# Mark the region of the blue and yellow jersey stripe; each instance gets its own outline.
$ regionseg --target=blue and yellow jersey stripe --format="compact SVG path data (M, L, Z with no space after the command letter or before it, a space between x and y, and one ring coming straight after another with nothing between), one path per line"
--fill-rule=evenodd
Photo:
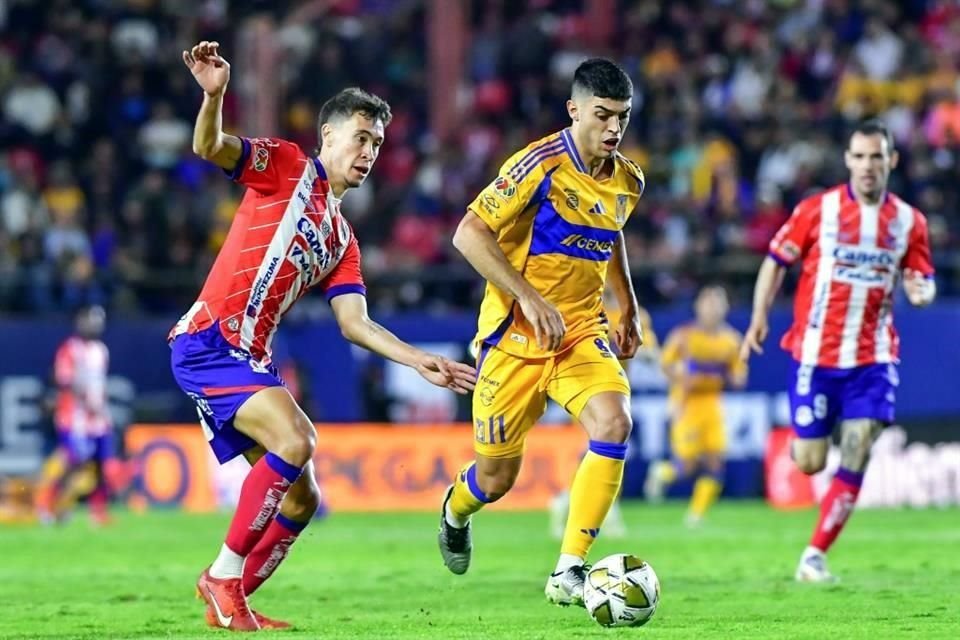
M470 204L469 209L484 220L497 235L499 244L510 262L563 315L568 333L559 352L587 336L604 336L602 293L606 277L607 266L620 233L642 194L644 185L643 173L637 165L619 154L613 159L614 169L608 178L597 180L590 175L578 153L569 128L534 142L504 162L498 175ZM477 339L483 344L494 345L515 355L533 358L553 355L537 347L532 329L506 293L488 283L480 311Z
M679 327L670 333L665 343L661 357L664 368L670 370L680 367L682 374L670 389L671 397L675 399L681 396L697 395L717 398L730 381L746 375L746 366L739 358L741 334L727 324L709 332L693 322Z

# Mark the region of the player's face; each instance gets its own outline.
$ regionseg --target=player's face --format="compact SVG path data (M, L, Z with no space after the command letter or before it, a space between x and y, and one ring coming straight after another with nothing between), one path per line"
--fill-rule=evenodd
M606 159L614 156L620 144L629 121L631 100L623 101L593 96L585 99L568 102L568 109L578 133L577 140L586 145L585 154L595 158Z
M333 175L329 176L332 181L341 180L346 188L355 188L360 186L369 174L377 158L384 139L384 126L381 120L372 120L357 112L347 119L334 123L328 123L329 128L324 131L323 147L329 149L332 166L327 168Z
M728 302L725 294L722 290L711 288L702 290L695 302L695 311L698 321L705 326L712 327L716 326L723 322L728 311Z
M84 312L77 318L77 331L83 337L89 339L99 338L103 333L105 326L105 312L102 307L95 306Z
M869 201L877 201L885 191L890 173L897 163L898 155L895 151L891 149L885 136L878 134L867 135L857 132L851 137L848 149L845 153L845 163L851 174L851 185L857 195Z

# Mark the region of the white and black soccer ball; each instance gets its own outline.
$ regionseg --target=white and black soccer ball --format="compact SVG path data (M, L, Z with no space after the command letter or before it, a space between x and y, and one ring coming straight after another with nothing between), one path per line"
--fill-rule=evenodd
M599 624L606 627L639 626L645 624L654 614L659 603L660 587L658 578L652 567L640 558L626 554L616 554L605 557L590 568L586 575L583 597L585 606L590 616Z

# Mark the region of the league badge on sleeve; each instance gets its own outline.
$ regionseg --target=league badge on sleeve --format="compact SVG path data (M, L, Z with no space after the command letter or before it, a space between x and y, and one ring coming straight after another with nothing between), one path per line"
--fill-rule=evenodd
M269 160L269 151L263 147L257 147L252 159L252 168L258 172L262 172L266 170Z
M506 200L514 196L517 190L517 186L509 177L503 176L498 176L494 182L494 186L498 196L502 199Z

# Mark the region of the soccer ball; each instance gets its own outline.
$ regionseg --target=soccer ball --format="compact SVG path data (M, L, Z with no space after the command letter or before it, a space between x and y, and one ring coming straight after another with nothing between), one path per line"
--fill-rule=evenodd
M660 587L658 578L652 567L646 562L634 556L625 554L615 554L604 558L592 566L587 573L583 591L584 604L590 616L602 626L610 627L643 625L653 616L659 603Z

